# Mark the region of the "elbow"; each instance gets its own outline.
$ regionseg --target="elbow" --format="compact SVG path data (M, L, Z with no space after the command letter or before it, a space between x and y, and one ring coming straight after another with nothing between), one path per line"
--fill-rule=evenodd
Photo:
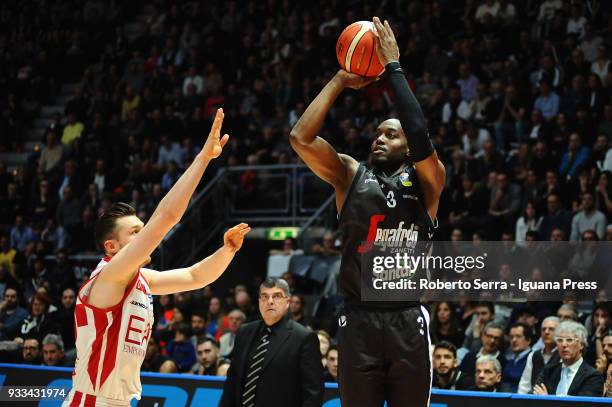
M181 218L180 212L175 208L165 206L163 207L160 205L159 209L161 209L157 215L161 222L167 225L175 225L180 222Z
M291 145L302 144L306 144L305 140L303 136L300 131L299 131L294 128L290 133L289 136L289 140Z

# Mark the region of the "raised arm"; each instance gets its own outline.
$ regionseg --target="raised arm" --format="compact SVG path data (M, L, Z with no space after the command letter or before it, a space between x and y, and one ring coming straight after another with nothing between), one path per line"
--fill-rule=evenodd
M107 307L115 304L120 300L126 287L133 279L141 266L147 262L150 255L173 226L179 222L187 207L193 193L210 161L219 156L229 136L225 135L220 139L220 132L224 115L222 109L218 109L217 113L210 133L202 150L196 157L193 162L161 201L148 222L141 231L139 231L133 240L114 255L97 279L90 295L91 304L101 307Z
M445 181L445 167L439 159L428 134L425 117L416 98L410 89L399 62L399 51L395 37L388 22L381 23L378 17L374 17L373 22L376 29L377 45L377 52L381 63L385 66L386 76L395 93L395 105L407 142L411 157L415 164L418 179L421 186L427 210L432 220L436 217L440 197Z
M251 229L247 224L241 223L228 230L224 235L224 245L211 255L190 267L186 268L159 272L151 270L145 270L144 274L153 295L161 295L193 290L201 288L215 281L226 269L232 260L235 254L242 246L244 237Z
M349 156L337 153L333 147L325 140L317 135L321 128L328 112L340 93L347 87L358 89L371 83L374 79L366 79L349 73L341 69L325 86L302 115L290 133L290 142L293 148L300 157L316 175L333 186L336 190L338 210L342 205L346 193L358 166L357 161Z

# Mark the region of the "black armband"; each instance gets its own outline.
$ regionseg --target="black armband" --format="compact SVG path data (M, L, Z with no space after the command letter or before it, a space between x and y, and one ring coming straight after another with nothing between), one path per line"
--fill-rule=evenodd
M399 62L390 62L385 67L386 76L395 93L395 106L401 124L407 139L407 143L410 150L410 156L413 162L418 162L424 160L435 151L427 130L425 117L416 98L409 87L408 83Z

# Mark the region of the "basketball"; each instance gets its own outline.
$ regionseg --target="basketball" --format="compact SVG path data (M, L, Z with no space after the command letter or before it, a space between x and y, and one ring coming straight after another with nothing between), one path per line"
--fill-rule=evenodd
M376 51L375 43L376 39L373 31L374 27L373 23L369 21L359 21L350 25L344 29L337 40L336 49L336 56L341 67L347 71L365 77L376 77L380 75L384 69L379 60Z

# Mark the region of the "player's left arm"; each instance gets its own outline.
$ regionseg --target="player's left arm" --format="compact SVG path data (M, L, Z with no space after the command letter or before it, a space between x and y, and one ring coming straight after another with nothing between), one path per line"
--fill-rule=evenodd
M198 289L210 284L220 277L231 262L236 252L241 248L245 235L252 229L245 223L241 223L229 229L224 235L224 245L211 255L190 267L160 272L147 269L142 271L146 279L152 294L157 295L171 294L173 293Z
M412 160L415 164L417 175L422 191L426 208L432 220L436 217L440 197L445 181L445 169L434 148L427 130L426 121L418 101L410 89L399 63L399 51L397 43L388 21L382 22L375 16L373 22L376 29L375 33L377 38L377 52L381 63L385 65L385 74L395 93L396 107L401 125L406 137Z

